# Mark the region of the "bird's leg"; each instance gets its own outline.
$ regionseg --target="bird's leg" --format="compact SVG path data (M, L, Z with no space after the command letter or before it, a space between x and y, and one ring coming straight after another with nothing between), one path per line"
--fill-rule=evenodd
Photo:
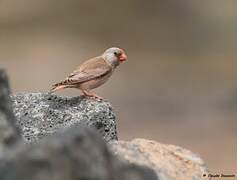
M86 96L98 99L101 99L99 100L103 99L103 98L99 96L92 92L90 92L87 90L82 90L83 94Z

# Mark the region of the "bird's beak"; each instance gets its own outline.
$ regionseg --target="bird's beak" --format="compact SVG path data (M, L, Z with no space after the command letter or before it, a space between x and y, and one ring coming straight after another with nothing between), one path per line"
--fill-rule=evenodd
M121 61L122 62L127 60L127 55L124 53L119 56L119 61Z

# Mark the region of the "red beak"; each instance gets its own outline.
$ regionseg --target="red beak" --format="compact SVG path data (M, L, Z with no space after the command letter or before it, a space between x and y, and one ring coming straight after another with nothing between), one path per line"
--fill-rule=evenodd
M119 56L119 60L122 62L127 60L127 57L125 53L124 53Z

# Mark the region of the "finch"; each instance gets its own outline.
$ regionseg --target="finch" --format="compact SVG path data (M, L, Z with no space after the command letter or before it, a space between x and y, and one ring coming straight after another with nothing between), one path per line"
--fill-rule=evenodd
M115 47L113 47L108 49L101 55L88 60L83 63L74 71L63 81L53 85L52 90L51 88L50 93L67 88L76 88L81 90L84 95L90 97L94 98L103 99L94 93L90 91L100 86L106 82L111 76L118 65L122 62L127 60L127 57L125 53L122 49Z

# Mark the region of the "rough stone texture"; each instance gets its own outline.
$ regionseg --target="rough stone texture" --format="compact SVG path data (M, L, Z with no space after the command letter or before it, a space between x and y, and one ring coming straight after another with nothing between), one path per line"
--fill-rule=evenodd
M20 131L15 124L16 120L12 110L12 108L9 96L10 92L10 89L7 76L5 71L0 69L0 145L0 152L2 152L5 146L11 145L12 144L20 138Z
M146 166L152 168L157 174L160 180L171 180L175 179L182 180L198 180L203 178L203 174L208 174L206 166L200 157L185 149L173 145L169 145L161 144L157 142L143 139L136 139L129 142L122 141L112 142L110 143L112 151L121 159L130 163L140 165Z
M18 147L6 154L4 158L0 162L0 179L3 180L158 180L154 171L148 168L136 165L130 165L119 160L110 153L105 143L94 130L90 130L84 127L75 126L66 130L66 132L57 133L34 144L19 144Z
M97 129L106 141L115 140L117 139L116 125L115 116L109 103L104 101L95 100L81 96L79 97L67 98L49 94L45 93L21 93L10 96L12 99L14 112L17 118L17 123L20 127L22 129L23 135L26 141L34 142L43 137L53 133L59 130L64 129L76 124L79 124Z

